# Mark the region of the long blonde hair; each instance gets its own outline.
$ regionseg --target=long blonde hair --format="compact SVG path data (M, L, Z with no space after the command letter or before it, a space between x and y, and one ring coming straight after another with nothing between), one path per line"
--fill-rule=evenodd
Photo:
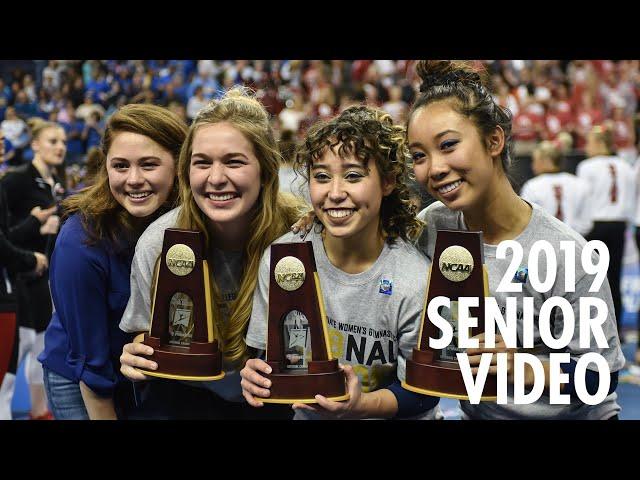
M247 358L247 348L244 338L252 309L253 294L256 284L261 256L271 243L288 231L291 224L298 219L305 205L291 196L279 193L278 171L282 160L269 121L269 115L265 109L254 97L249 89L237 87L227 92L222 98L212 101L199 112L191 125L180 153L178 170L181 208L177 223L179 228L198 230L204 233L207 251L211 251L211 235L207 227L207 218L196 204L191 190L189 177L193 140L196 132L202 126L225 122L237 129L251 143L260 165L262 187L254 208L254 216L249 227L251 231L250 237L244 248L242 278L237 296L231 305L229 319L225 325L222 321L219 310L214 308L214 329L227 361L233 363L241 362ZM212 274L211 280L215 304L220 303L220 291Z

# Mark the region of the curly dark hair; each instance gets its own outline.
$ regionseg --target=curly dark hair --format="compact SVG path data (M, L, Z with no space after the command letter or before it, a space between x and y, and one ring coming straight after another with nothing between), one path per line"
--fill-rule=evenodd
M485 71L476 69L471 63L463 61L435 60L420 60L416 66L416 72L421 80L420 93L412 107L408 117L409 123L413 115L420 108L437 101L454 99L453 106L459 113L468 117L474 122L483 139L491 135L497 126L501 127L505 135L505 145L501 154L501 161L504 172L509 176L509 168L511 164L512 124L512 114L508 109L497 104L494 100L488 86L489 79Z
M386 239L390 244L398 237L411 241L419 236L423 227L422 222L416 219L417 206L411 200L408 165L412 158L407 145L405 127L393 124L392 117L384 111L365 105L356 105L348 108L332 119L317 123L310 128L304 140L297 150L294 162L294 169L309 182L310 168L329 148L341 157L354 155L367 165L370 159L374 159L381 176L395 178L395 189L382 200L380 215L382 229L386 235Z

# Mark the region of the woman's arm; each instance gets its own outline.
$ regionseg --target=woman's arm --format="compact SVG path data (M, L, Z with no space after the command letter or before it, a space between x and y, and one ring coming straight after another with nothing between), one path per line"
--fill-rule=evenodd
M98 395L82 381L79 382L80 389L83 400L89 416L90 420L117 420L117 416L115 412L113 397L102 397Z

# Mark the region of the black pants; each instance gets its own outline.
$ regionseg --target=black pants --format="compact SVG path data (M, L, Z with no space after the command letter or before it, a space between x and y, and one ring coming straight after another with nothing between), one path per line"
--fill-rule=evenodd
M47 274L37 277L27 274L19 274L15 283L18 307L18 320L19 326L33 329L38 333L45 331L51 319L53 309Z
M136 384L138 405L128 413L127 418L133 420L160 420L164 419L173 420L288 420L292 418L294 413L290 405L282 405L266 404L260 408L253 408L245 402L230 402L220 397L213 392L205 388L194 387L175 380L153 379L147 382Z
M618 221L607 222L595 221L591 231L586 237L587 240L600 240L606 245L609 251L610 261L607 276L610 286L615 312L619 336L621 333L622 302L620 288L620 283L626 226L626 222Z

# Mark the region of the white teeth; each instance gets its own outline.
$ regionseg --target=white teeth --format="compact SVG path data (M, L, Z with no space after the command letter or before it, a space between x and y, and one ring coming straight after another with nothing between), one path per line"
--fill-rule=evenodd
M327 209L326 211L329 216L335 218L343 218L351 215L355 211L352 209Z
M149 192L142 192L138 193L128 193L128 196L138 199L147 197L148 196L152 193Z
M438 192L442 194L448 193L458 187L462 182L462 180L458 180L458 181L448 184L438 189Z
M224 201L229 200L235 197L235 195L233 194L224 194L222 195L210 194L209 193L208 198L215 201Z

